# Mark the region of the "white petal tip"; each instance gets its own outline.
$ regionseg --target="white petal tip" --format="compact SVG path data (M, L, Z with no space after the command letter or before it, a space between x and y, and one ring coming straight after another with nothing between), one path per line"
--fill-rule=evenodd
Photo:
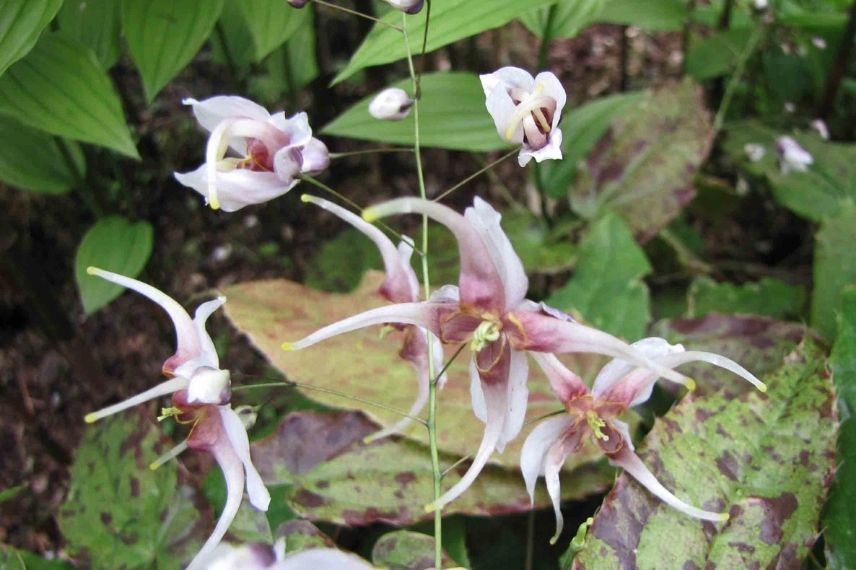
M688 391L692 391L696 390L697 386L697 385L694 379L692 378L687 377L684 382L685 387Z
M372 223L380 218L380 215L378 215L377 209L373 207L369 207L362 211L362 218L367 222Z
M209 207L213 210L215 210L215 211L220 209L220 204L218 199L214 198L212 198L209 203Z
M761 382L757 385L757 388L760 392L765 393L767 392L767 386L765 383Z
M549 539L549 544L551 545L555 545L557 542L559 537L558 536L554 536Z
M283 342L281 345L282 350L289 352L297 350L297 349L294 344L295 343L287 342Z
M425 505L424 506L424 511L427 513L431 513L437 510L435 503L430 503Z
M91 424L95 422L99 419L100 419L97 413L89 413L91 414L87 414L84 418L84 422L87 424Z
M730 518L730 514L728 513L718 513L717 512L715 521L718 522L727 522Z
M309 203L313 202L313 196L306 194L304 194L300 196L300 198L301 202L305 203Z
M93 266L88 266L86 269L86 273L90 275L97 275L100 271L101 270Z

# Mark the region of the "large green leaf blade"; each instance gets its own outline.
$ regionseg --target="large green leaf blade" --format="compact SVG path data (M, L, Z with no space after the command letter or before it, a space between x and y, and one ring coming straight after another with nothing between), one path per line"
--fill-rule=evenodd
M520 15L522 10L533 10L553 4L557 0L527 0L524 8L518 0L493 0L489 2L466 0L432 0L431 19L426 52L431 52L450 43L505 24ZM351 58L348 64L333 80L333 84L343 81L364 68L400 60L407 56L407 50L402 33L388 26L402 26L402 12L393 10L381 18L384 24L377 23ZM411 53L421 53L427 10L423 9L420 13L406 18L408 39Z
M420 102L420 141L423 146L460 150L485 151L508 148L506 143L498 136L493 122L485 107L485 96L478 77L468 73L434 73L423 76L421 85L422 95ZM414 141L414 118L412 113L402 121L384 121L373 118L368 112L368 106L374 95L362 100L321 130L325 134L389 143L412 145ZM410 79L397 81L394 85L410 92L411 86Z
M109 68L118 61L120 50L120 3L115 0L70 0L65 2L57 17L60 27L60 32L78 41L92 50L105 69Z
M732 72L740 57L749 42L753 32L751 28L737 28L717 33L694 44L687 54L686 69L688 74L698 80L705 80Z
M707 277L701 277L694 280L688 293L689 308L688 317L703 316L712 312L731 314L736 313L762 315L778 318L793 317L799 315L805 302L805 292L803 287L789 284L773 278L763 278L758 282L739 285L725 282L717 282Z
M239 4L245 21L253 39L256 61L260 61L288 40L301 26L310 25L311 11L294 9L286 2L279 0L242 0Z
M729 522L715 525L689 517L663 504L627 474L621 475L592 524L584 550L575 558L574 568L634 567L647 568L703 568L798 567L818 536L818 521L834 468L834 441L837 424L833 393L823 352L811 340L805 340L798 349L787 355L780 369L764 378L770 388L767 394L737 388L687 396L653 427L639 451L644 462L665 486L685 501L710 509L730 513Z
M122 27L130 53L142 77L147 99L151 102L159 91L193 58L210 34L220 15L224 0L183 0L179 2L172 0L122 0Z
M856 204L842 209L838 216L826 219L822 224L816 236L814 267L814 288L812 294L811 321L812 325L830 338L834 338L836 326L836 316L841 306L841 296L845 288L856 283L856 258L853 254L853 245L856 241Z
M5 0L0 6L0 76L4 73L12 64L26 55L34 46L43 30L53 18L62 5L63 0Z
M856 566L856 420L853 415L856 411L856 289L852 288L843 295L842 306L838 322L838 332L830 359L830 366L837 391L842 422L838 437L838 469L824 519L826 530L825 536L828 568L832 570L845 570Z
M40 131L27 127L8 117L0 116L0 181L22 189L49 194L60 194L68 191L75 185L77 173L84 175L86 166L83 155L79 147L74 143L63 143ZM71 165L65 160L59 144L67 144Z
M0 114L8 115L25 124L52 134L107 147L133 158L139 158L126 123L119 98L109 78L91 51L71 38L52 33L44 35L32 51L8 70L0 80Z
M78 248L75 260L75 275L85 314L91 314L120 295L124 288L87 273L87 268L93 266L131 277L136 277L143 269L151 253L153 241L153 229L148 222L132 222L119 216L111 216L101 220L88 230Z
M636 243L627 227L617 215L609 214L594 224L579 246L578 260L573 277L546 300L549 305L579 316L598 328L632 341L642 337L650 318L650 302L648 288L640 279L651 271L651 267L644 253Z
M681 30L688 16L687 3L682 0L646 0L642 2L635 0L607 0L606 4L600 12L595 20L599 22L630 25L651 31L676 31Z
M550 10L553 10L552 22L549 34L551 39L568 38L574 37L589 24L595 20L606 4L608 0L565 0L552 6L535 11L528 11L520 18L521 22L535 35L542 37L546 28L549 17Z

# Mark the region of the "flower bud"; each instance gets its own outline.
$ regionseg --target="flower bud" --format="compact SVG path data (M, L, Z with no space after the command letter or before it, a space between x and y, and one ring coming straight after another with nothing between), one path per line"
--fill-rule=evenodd
M388 88L381 91L371 102L368 109L370 114L375 118L383 120L391 120L395 121L404 119L408 115L413 104L413 100L409 97L405 91L399 88Z
M812 155L806 150L795 140L792 137L784 136L777 139L776 143L778 152L780 157L780 166L783 174L787 174L792 171L801 172L806 172L808 168L814 161Z
M386 0L391 6L408 14L415 14L421 11L424 4L424 0Z
M295 8L303 8L306 4L308 0L287 0L288 4Z

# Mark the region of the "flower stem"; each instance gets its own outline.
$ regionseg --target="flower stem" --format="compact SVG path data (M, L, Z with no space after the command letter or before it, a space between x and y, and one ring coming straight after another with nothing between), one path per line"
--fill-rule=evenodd
M519 151L516 147L501 157L490 163L440 194L434 201L439 201L446 197L481 174L486 172L513 155Z
M381 25L388 27L397 31L402 32L402 28L401 28L383 20L370 15L322 0L311 0L315 3L326 7L344 12L351 15L373 21Z
M413 153L413 148L371 148L373 149L368 149L335 153L329 153L329 157L332 159L369 154L394 153Z
M427 340L428 352L428 370L431 381L429 385L429 414L428 421L429 443L432 467L434 503L442 496L442 473L440 467L437 434L437 383L439 376L435 374L435 365L433 357L433 336L429 331ZM421 199L427 199L427 195L421 159L420 140L419 97L415 97L413 105L414 127L414 150L420 194ZM425 300L430 296L430 282L428 266L428 218L423 214L422 225L422 269ZM442 507L434 510L434 535L435 541L434 568L442 570ZM402 12L402 25L409 69L415 95L419 89L419 79L416 75L406 27L406 16ZM426 30L428 25L428 20L426 15Z
M754 52L762 37L766 29L764 25L759 25L754 30L736 65L735 70L727 86L720 105L713 122L713 136L715 139L724 124L724 120L737 87L741 81L750 57Z

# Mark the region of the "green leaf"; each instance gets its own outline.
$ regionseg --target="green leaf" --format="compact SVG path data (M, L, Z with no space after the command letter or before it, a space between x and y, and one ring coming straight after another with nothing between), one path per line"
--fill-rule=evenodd
M688 16L687 3L682 0L646 0L642 3L638 0L607 0L606 4L596 19L597 22L631 25L650 31L677 31L681 30Z
M172 0L122 0L122 27L131 56L141 74L147 99L150 103L160 90L191 61L210 34L221 13L224 0L183 0L179 2Z
M814 162L806 172L781 173L775 140L784 134L754 121L729 129L724 148L740 168L754 175L765 177L772 188L775 198L783 205L796 213L813 221L821 221L827 217L837 215L842 208L856 202L856 144L844 144L825 141L814 131L793 133L792 137L812 155ZM748 159L745 150L746 144L758 144L763 146L766 152L761 160L753 162Z
M58 141L45 133L27 127L8 117L0 116L0 181L22 189L51 194L60 194L69 190L76 184L75 174L63 157ZM86 167L84 155L76 143L66 143L74 166L82 177L85 173Z
M856 206L849 204L838 216L827 219L823 222L816 236L814 267L814 288L812 293L811 324L829 338L834 338L836 325L836 316L841 306L841 293L848 286L856 283L856 258L853 254L853 245L856 241Z
M9 500L16 496L27 487L22 484L3 489L0 493L0 504Z
M324 241L320 248L309 264L306 279L307 285L320 290L345 292L353 290L359 285L366 270L371 269L380 269L383 265L377 248L371 241L364 239L364 235L356 229L348 227L333 239Z
M842 309L839 315L837 336L830 359L830 366L837 392L840 415L842 421L838 436L838 451L836 477L824 517L827 566L830 570L845 570L856 566L856 421L853 416L856 411L856 289L851 288L842 295Z
M115 0L68 0L64 4L57 17L61 33L76 40L91 49L101 63L104 69L110 68L118 60L120 53L120 3Z
M788 355L777 372L764 377L770 390L764 395L748 386L684 397L664 418L658 419L638 450L643 461L665 487L693 505L731 514L729 522L714 524L691 518L664 504L627 474L621 475L596 516L584 548L575 561L575 568L737 568L798 567L819 535L818 521L834 468L834 444L837 425L833 393L824 355L808 338L796 350Z
M420 141L423 146L468 151L485 151L510 148L498 135L492 119L486 110L484 92L477 76L472 73L426 73L421 81L422 97L419 104L420 124ZM373 118L368 112L368 106L376 93L359 102L322 129L323 134L389 143L414 145L414 122L413 112L402 121L386 121ZM410 78L392 84L410 93L411 89Z
M521 22L536 36L542 37L548 20L550 9L554 10L553 20L550 33L551 39L570 38L574 37L596 19L606 4L608 0L565 0L552 6L535 11L529 11L520 17Z
M255 61L260 61L285 42L302 26L312 25L310 18L311 10L301 10L295 9L281 0L243 0L237 4L242 8L243 16L251 35L255 49Z
M335 548L335 544L333 540L312 523L308 521L300 519L288 521L282 524L277 531L277 538L281 537L286 539L286 550L289 554L312 548Z
M290 507L304 518L358 526L381 522L397 525L405 525L433 517L422 508L433 499L432 467L428 448L400 438L387 438L368 445L361 443L364 437L376 431L377 427L360 412L336 412L328 413L304 411L291 413L284 418L276 433L252 444L253 457L264 482L270 486L289 485L287 495ZM530 502L518 469L508 470L490 464L465 494L444 509L444 514L463 513L483 516L529 511ZM603 489L612 479L611 470L602 462L584 466L562 474L564 499L578 499ZM444 485L449 486L457 482L464 470L460 468L451 470L444 478ZM460 457L443 454L441 460L442 469L450 468ZM546 493L537 493L535 506L544 507L550 503ZM447 421L446 407L443 411L443 424ZM340 397L338 402L348 402Z
M225 307L226 315L275 366L293 380L370 402L377 402L395 410L409 410L417 392L417 383L413 368L398 356L402 340L402 332L392 331L381 338L378 328L369 328L334 337L310 349L288 352L281 349L282 342L296 340L330 323L383 304L377 291L382 281L382 273L368 271L360 288L349 294L326 293L285 280L250 282L229 287L223 292L229 300ZM480 443L485 426L473 415L470 402L468 355L464 354L449 367L450 380L437 396L443 419L437 428L440 449L458 458L469 455ZM391 426L401 417L389 409L374 407L331 393L307 390L306 395L316 401L335 407L360 410L382 426ZM530 370L528 418L534 418L556 411L555 397L540 372L534 367ZM505 452L492 457L497 463L515 468L519 465L520 446L525 438L521 436L509 444ZM427 443L427 431L415 422L403 435L420 443ZM569 469L593 459L596 455L580 453L567 463Z
M135 223L119 216L110 216L99 221L87 231L79 245L75 259L75 275L85 314L90 314L102 307L120 295L125 288L88 274L87 267L94 266L130 277L136 277L142 270L151 254L153 238L153 230L148 222L142 221Z
M225 2L223 6L217 26L216 33L212 34L210 38L212 61L218 64L230 66L230 70L240 74L243 70L248 70L255 61L255 49L252 36L243 15L243 10L240 2Z
M636 243L627 227L617 215L607 215L592 226L589 232L580 243L577 263L574 275L564 286L554 292L546 301L549 305L579 316L596 327L632 341L642 337L650 317L649 289L640 279L652 270L643 252Z
M22 58L33 48L43 30L53 18L62 5L63 0L5 0L0 7L0 76L4 73L13 63Z
M538 165L538 174L541 186L550 198L558 199L566 199L570 186L576 175L579 161L583 159L606 131L612 122L629 108L639 103L644 95L641 91L621 94L612 95L597 99L567 112L562 121L563 135L562 149L563 159L556 161L547 161Z
M8 70L0 80L0 114L11 116L25 124L52 134L107 147L133 158L139 158L126 123L119 98L110 80L90 49L71 39L60 34L51 33L44 35L32 51Z
M60 511L59 524L72 556L88 555L92 568L176 568L188 562L200 546L210 520L197 507L198 493L179 478L178 465L174 460L153 471L148 466L165 450L157 429L141 414L126 413L108 419L88 428L77 451L71 471L71 488Z
M264 62L264 72L250 78L250 92L256 99L273 102L280 101L284 93L294 93L316 78L319 73L315 52L316 45L313 18L313 12L307 10L303 12L306 16L304 23L299 27L285 44L273 52Z
M737 28L717 33L694 44L688 52L686 62L686 70L688 74L698 80L703 80L731 73L745 49L753 33L752 28Z
M426 49L426 53L481 32L501 26L521 15L523 10L533 10L553 4L558 0L527 0L524 7L518 0L494 0L488 2L465 0L432 0L430 29ZM397 61L406 57L407 51L402 34L388 25L401 26L404 18L399 10L392 10L380 19L387 25L376 23L347 65L334 79L332 85L341 82L363 68ZM420 13L405 18L410 49L414 54L421 53L427 10L423 9Z
M379 538L372 549L372 561L374 566L391 570L411 570L417 568L429 568L434 566L434 557L435 541L433 537L421 533L405 530L397 530L385 534ZM450 567L455 564L444 550L443 555L443 567Z
M712 135L710 116L704 104L700 88L688 81L650 93L633 108L625 108L624 114L615 121L591 151L571 190L571 205L576 212L588 219L599 217L606 211L614 211L622 216L638 239L647 240L669 223L694 196L693 177L710 150Z
M740 285L728 283L718 283L707 277L700 277L693 281L688 294L689 300L688 316L703 316L711 312L728 313L738 313L764 315L776 318L795 317L800 314L805 302L805 289L797 285L791 285L777 279L763 278L759 282Z

